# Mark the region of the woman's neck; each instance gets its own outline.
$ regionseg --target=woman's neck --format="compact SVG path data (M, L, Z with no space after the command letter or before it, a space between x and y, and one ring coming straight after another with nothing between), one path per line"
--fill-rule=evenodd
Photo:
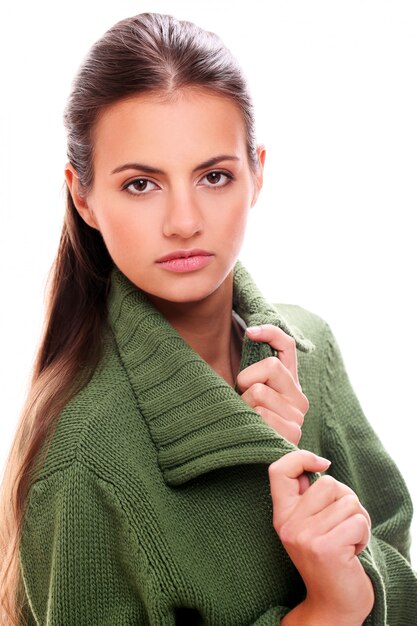
M240 363L241 333L232 332L232 312L233 278L231 273L218 289L212 294L203 300L198 302L176 303L150 298L154 305L163 315L194 351L198 353L210 366L233 387Z

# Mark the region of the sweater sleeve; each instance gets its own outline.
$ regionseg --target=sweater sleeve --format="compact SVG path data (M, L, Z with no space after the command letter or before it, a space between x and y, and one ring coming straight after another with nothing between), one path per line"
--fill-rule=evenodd
M173 617L158 611L157 601L150 593L141 587L139 573L144 567L137 540L129 526L127 515L114 487L101 479L80 463L74 462L70 467L36 483L33 487L28 502L22 534L20 556L27 605L29 613L28 623L43 626L146 626L163 623L169 626L174 624Z
M322 453L333 462L328 473L353 489L371 516L372 524L372 536L369 546L359 557L373 583L375 592L375 606L365 624L380 626L405 626L415 623L417 611L417 578L409 563L410 527L412 515L412 503L404 480L365 417L347 376L339 349L331 332L326 325L325 334L325 354L321 379L322 393L323 429L322 435L323 447Z

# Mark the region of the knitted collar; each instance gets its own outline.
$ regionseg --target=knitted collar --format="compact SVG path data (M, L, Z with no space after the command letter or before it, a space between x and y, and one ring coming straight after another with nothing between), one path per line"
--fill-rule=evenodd
M137 289L117 268L112 276L112 287L109 300L109 316L122 362L127 372L142 416L146 422L158 454L158 461L166 483L172 486L180 485L200 475L215 469L245 463L270 463L296 447L280 436L259 417L241 398L182 338L151 304L144 293ZM296 329L290 326L274 307L267 303L239 261L234 268L234 288L233 307L248 326L271 323L280 327L295 339L298 349L309 352L313 346ZM269 345L253 342L244 337L240 370L254 362L274 354Z

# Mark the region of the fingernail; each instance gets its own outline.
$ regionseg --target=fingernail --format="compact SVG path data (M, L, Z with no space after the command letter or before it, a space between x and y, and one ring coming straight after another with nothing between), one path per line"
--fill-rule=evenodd
M246 330L246 332L250 332L253 335L259 335L261 332L261 327L257 326L251 326L253 327L248 327Z
M319 462L320 461L326 463L327 466L329 466L331 465L331 461L328 459L318 455L315 455L315 456Z

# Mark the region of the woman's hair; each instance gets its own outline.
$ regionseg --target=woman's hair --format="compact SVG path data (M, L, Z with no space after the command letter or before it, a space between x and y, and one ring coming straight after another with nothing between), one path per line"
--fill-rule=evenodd
M0 541L0 623L14 625L24 623L24 608L22 604L22 581L19 562L19 544L26 499L30 485L36 477L61 410L74 394L88 381L101 356L103 332L106 324L106 305L112 262L99 232L86 224L79 216L68 188L66 210L58 252L53 266L49 284L48 303L42 340L36 358L29 392L7 463L1 493ZM120 21L94 44L75 78L64 116L68 139L68 158L78 174L81 192L87 194L94 182L93 159L95 126L99 115L113 102L141 94L153 94L169 99L182 89L191 87L216 93L233 101L240 109L246 130L248 158L252 169L257 169L257 160L253 110L245 79L235 59L217 36L185 21L179 21L170 16L146 13Z

